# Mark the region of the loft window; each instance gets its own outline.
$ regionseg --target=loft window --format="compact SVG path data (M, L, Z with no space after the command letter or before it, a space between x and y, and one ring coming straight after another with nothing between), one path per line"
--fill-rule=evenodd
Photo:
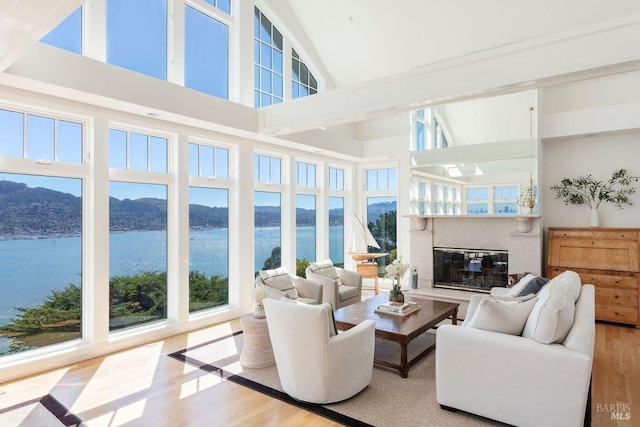
M228 26L191 7L185 6L185 49L184 53L185 69L185 86L223 99L228 99Z
M40 41L44 43L53 46L78 54L82 54L82 7L79 7L70 15L45 36Z
M317 92L318 85L316 79L311 73L306 65L300 58L296 51L292 48L292 98L295 99L318 93Z
M163 80L167 80L167 0L107 0L107 63L115 65Z
M258 108L283 102L283 36L278 30L258 8L255 8L254 25L254 107Z

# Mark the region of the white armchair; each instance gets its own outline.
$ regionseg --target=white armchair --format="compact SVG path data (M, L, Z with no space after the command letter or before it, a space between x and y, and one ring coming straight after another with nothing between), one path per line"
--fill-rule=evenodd
M323 287L316 282L301 277L290 275L284 267L270 270L261 270L256 278L254 282L254 286L264 286L268 288L270 298L279 299L283 296L299 302L303 302L309 304L318 304L322 303L323 295Z
M362 276L358 273L334 266L330 259L325 261L312 263L306 268L305 273L307 279L320 283L323 287L323 302L329 302L336 309L361 301L362 295Z
M578 427L583 425L589 395L595 334L594 285L581 285L575 305L575 316L569 311L573 322L566 337L554 343L546 344L527 335L530 317L522 336L508 334L462 326L444 325L437 329L436 356L436 377L437 401L445 409L458 409L510 424L525 427L549 426ZM540 291L540 304L544 306L543 295L548 291ZM538 326L543 320L541 315L537 319Z
M350 398L365 388L370 382L372 377L375 336L374 322L366 319L355 327L336 335L330 336L333 321L331 308L328 304L316 305L300 304L266 298L263 302L278 372L283 391L298 400L318 404L337 402Z

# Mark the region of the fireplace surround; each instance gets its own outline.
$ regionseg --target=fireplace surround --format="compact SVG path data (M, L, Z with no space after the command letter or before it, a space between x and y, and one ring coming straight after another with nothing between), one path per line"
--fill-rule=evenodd
M435 287L438 281L434 275L436 271L434 265L436 249L463 249L471 252L471 258L475 257L475 252L505 254L507 259L496 262L508 262L504 267L507 274L512 274L528 272L542 276L542 240L543 236L541 218L537 216L453 216L410 215L410 263L419 270L418 288L427 290ZM480 290L489 283L497 283L492 278L474 281L473 286ZM532 226L524 232L519 223L523 217ZM500 271L500 283L505 282Z

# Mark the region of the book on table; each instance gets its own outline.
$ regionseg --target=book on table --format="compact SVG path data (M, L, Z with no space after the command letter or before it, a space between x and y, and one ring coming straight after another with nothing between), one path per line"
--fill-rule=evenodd
M386 302L378 305L378 310L393 313L402 313L410 309L411 305L407 303L395 302Z

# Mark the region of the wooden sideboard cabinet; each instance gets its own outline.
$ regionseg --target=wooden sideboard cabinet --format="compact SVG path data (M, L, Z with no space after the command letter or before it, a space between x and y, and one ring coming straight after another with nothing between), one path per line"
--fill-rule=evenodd
M596 319L640 326L639 310L640 306L639 292L640 264L639 258L640 236L640 228L549 228L549 239L547 276L554 277L566 270L572 270L579 274L583 284L590 283L595 285Z

